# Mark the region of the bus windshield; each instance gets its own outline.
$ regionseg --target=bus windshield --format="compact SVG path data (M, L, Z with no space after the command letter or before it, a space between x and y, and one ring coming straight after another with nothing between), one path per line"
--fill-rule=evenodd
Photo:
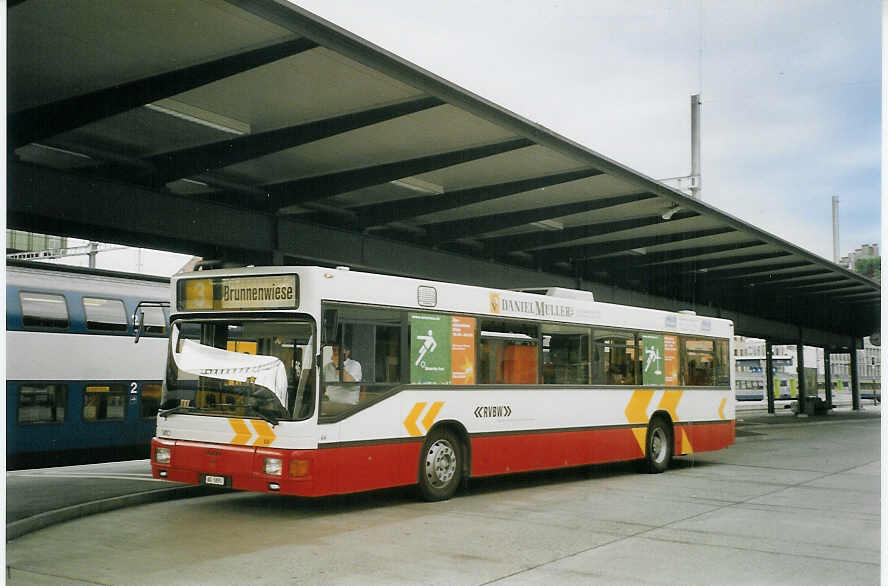
M160 414L173 409L178 413L193 413L228 416L259 417L276 423L280 419L304 419L312 414L314 405L313 366L313 323L307 319L293 320L245 319L231 320L179 320L172 325L166 381Z

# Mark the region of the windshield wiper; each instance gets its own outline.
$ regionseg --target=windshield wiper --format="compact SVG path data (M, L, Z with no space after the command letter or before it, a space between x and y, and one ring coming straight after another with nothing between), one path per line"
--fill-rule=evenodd
M159 411L158 415L165 418L172 414L183 413L188 413L192 412L197 408L193 407L177 406L172 408L164 410Z

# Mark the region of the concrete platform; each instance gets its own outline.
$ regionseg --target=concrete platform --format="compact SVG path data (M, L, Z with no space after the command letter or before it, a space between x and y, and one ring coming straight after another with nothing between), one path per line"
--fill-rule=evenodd
M153 503L83 517L27 534L7 544L7 579L9 584L113 584L280 583L513 584L715 584L876 584L879 579L879 451L880 411L870 406L861 412L839 411L823 417L796 418L788 414L738 413L738 443L727 450L682 458L664 475L642 475L626 464L473 481L470 488L446 503L420 503L408 489L315 500L247 493L216 493L199 498ZM147 495L157 490L150 481L107 471L118 491L133 481L136 494ZM57 488L60 478L31 478Z

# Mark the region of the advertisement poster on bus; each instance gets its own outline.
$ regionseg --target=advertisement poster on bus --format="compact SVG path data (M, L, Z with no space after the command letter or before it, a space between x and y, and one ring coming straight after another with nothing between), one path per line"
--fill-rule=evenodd
M476 320L472 318L437 314L424 314L416 313L409 315L411 338L411 382L423 384L473 384L475 380L475 338Z
M678 337L673 335L663 335L664 351L665 386L679 386L679 369L678 346Z
M651 334L642 334L643 350L642 359L643 385L661 385L665 384L664 349L664 339L663 335Z
M410 349L411 365L411 374L410 379L412 383L435 384L448 384L451 379L451 319L450 315L430 314L413 314L409 315L411 343Z
M451 365L452 369L451 384L474 384L476 379L475 364L475 340L476 320L472 318L456 316L452 316L451 339Z

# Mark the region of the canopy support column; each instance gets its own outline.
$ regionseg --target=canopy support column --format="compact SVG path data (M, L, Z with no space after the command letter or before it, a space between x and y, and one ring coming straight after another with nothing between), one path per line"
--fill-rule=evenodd
M860 410L861 407L860 402L859 375L858 371L857 340L852 337L849 349L850 357L850 363L849 367L852 396L852 410Z
M775 404L773 366L773 354L771 341L766 339L765 344L765 384L767 396L767 406L769 414L775 414Z
M804 346L800 341L797 345L797 365L798 387L798 415L807 415L807 392L804 367Z

